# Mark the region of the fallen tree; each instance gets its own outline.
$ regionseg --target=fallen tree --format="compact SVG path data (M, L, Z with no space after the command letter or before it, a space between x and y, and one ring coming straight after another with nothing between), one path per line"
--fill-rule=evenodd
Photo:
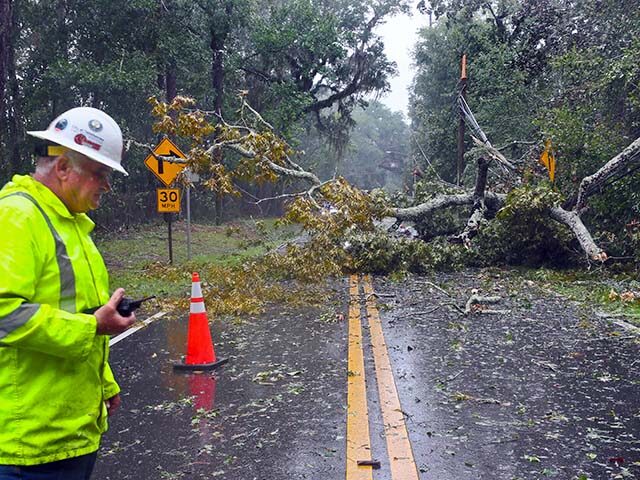
M239 194L234 184L235 179L249 180L253 182L274 181L280 178L293 179L311 186L266 199L256 199L255 203L277 199L290 201L291 221L302 221L314 225L316 232L329 229L322 226L327 220L327 205L332 206L334 212L341 212L344 218L334 223L340 227L331 235L334 241L356 224L368 231L373 227L373 219L388 215L396 219L396 224L406 221L421 222L444 210L456 207L470 207L470 213L464 226L460 232L449 237L449 241L470 247L474 237L507 205L509 191L495 192L487 188L489 165L497 163L504 173L512 179L517 173L515 163L509 160L484 137L482 141L474 139L486 154L478 158L475 187L472 192L463 191L450 194L439 194L420 204L402 208L387 204L374 205L374 201L363 193L347 185L344 179L334 178L323 182L315 174L304 169L291 158L296 154L248 104L243 110L252 113L252 122L245 118L237 125L231 125L215 114L191 109L192 101L178 96L171 105L153 100L157 131L189 138L196 145L190 150L187 161L193 170L207 175L207 187L227 193ZM588 209L588 200L612 183L632 173L640 162L640 137L595 172L582 180L575 195L563 203L559 195L542 210L548 217L569 229L590 261L603 262L607 260L607 254L596 242L581 218ZM221 150L236 155L239 160L232 169L216 159L214 152ZM206 138L215 130L217 135L207 144ZM185 161L170 157L160 157L167 161ZM213 123L207 120L207 115L214 115Z
M576 196L563 205L558 204L550 206L547 211L549 217L569 228L590 260L602 262L608 259L607 253L597 245L589 231L584 224L581 217L588 209L587 200L613 182L621 179L634 172L640 162L640 137L590 176L584 178L581 182ZM467 244L477 232L488 208L495 210L503 207L507 195L493 192L485 192L487 162L483 157L478 163L478 173L475 191L471 193L438 196L428 202L408 208L392 208L392 215L400 221L418 221L443 208L454 206L472 205L472 213L463 232L451 239L457 242Z

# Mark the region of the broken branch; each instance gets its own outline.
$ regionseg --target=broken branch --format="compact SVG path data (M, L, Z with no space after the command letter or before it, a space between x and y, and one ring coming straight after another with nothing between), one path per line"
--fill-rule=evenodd
M464 313L465 316L473 313L474 309L473 307L477 305L498 303L502 298L498 296L481 296L474 292L467 301L465 306Z

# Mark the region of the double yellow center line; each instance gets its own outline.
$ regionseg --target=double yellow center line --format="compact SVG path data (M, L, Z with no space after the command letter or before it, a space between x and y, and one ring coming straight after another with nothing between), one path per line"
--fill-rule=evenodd
M347 449L346 480L373 480L372 458L367 401L361 315L361 307L358 276L352 275L350 279L348 371L347 412ZM410 443L402 409L399 400L378 311L375 301L370 277L366 276L362 280L378 389L391 475L391 480L418 480L419 476Z

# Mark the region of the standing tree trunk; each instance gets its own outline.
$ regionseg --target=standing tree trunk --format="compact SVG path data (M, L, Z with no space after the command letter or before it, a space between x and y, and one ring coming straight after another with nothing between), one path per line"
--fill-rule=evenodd
M225 17L219 22L213 22L210 28L211 38L210 45L212 56L211 74L212 78L212 87L214 94L214 110L219 117L222 118L222 113L224 97L224 81L225 77L224 66L224 51L227 38L230 32L233 6L231 1L224 1ZM219 189L214 193L216 194L215 205L215 225L221 225L223 217L223 194ZM214 164L220 164L223 160L223 154L222 149L217 148L212 153Z
M6 89L9 66L9 50L12 49L12 10L12 4L11 0L0 0L0 118L4 120L5 118L7 97L6 93Z
M22 169L21 154L23 130L20 112L20 92L17 77L15 58L15 47L14 40L16 29L16 21L13 0L0 0L0 123L3 127L0 131L0 153L5 161L2 162L6 169L7 176Z
M172 53L167 52L159 55L157 66L157 87L165 92L166 102L170 104L177 95L177 65L175 57ZM160 0L157 5L156 17L155 21L161 26L173 21L172 19L171 12L163 0ZM159 33L162 34L162 26Z
M166 99L168 103L171 103L177 94L177 83L176 62L172 59L166 64L165 77L165 87Z

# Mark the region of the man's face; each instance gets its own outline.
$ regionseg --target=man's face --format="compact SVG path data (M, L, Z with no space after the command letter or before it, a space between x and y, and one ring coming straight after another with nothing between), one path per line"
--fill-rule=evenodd
M100 163L93 161L82 155L74 153L71 160L72 166L64 186L66 201L67 206L72 213L83 213L95 209L99 206L102 194L111 191L110 178L113 169Z

